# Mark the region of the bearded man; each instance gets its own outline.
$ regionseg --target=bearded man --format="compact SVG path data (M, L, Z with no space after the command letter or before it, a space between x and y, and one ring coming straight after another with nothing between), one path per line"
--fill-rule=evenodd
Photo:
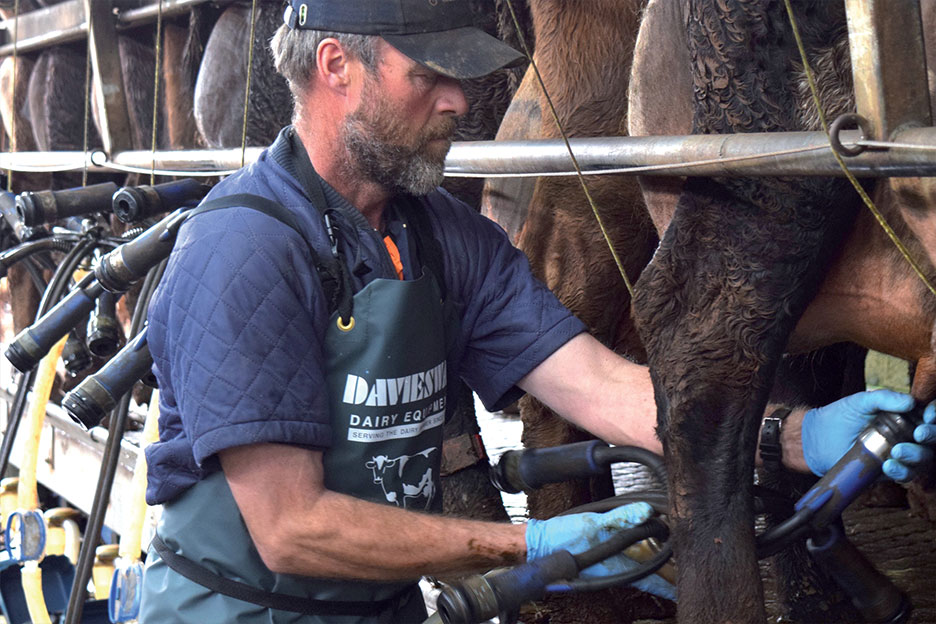
M455 120L468 109L458 80L482 75L520 60L520 54L474 27L468 0L291 0L272 44L277 70L287 78L295 101L294 120L256 162L219 183L182 229L149 313L148 341L160 387L160 441L148 448L148 502L165 506L145 567L141 622L190 622L414 623L427 616L416 582L421 576L483 571L564 550L577 553L652 515L649 506L640 502L603 514L580 514L525 524L500 524L437 516L441 506L439 475L443 420L462 379L495 411L528 390L572 422L609 442L660 450L649 373L602 347L530 272L526 261L497 226L438 188ZM813 454L831 466L875 409L907 410L913 402L899 394L869 393L874 398L828 410L820 422L836 423L837 447L817 424ZM784 464L805 470L799 427L804 409L787 418ZM582 572L593 577L620 573L635 565L621 554ZM671 585L652 575L638 586L672 599Z

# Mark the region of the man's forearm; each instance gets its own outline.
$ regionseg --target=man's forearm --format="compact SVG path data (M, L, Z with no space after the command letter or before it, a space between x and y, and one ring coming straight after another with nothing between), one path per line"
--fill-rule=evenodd
M588 334L581 334L562 347L521 381L521 386L571 422L610 443L617 445L634 445L662 454L662 445L655 432L657 414L652 383L648 368L626 360L606 348ZM802 420L807 408L796 408L787 416L781 429L782 462L790 470L809 472L803 455L801 434ZM764 414L770 414L780 406L770 404Z
M800 407L794 409L787 417L781 430L782 462L785 467L794 471L806 473L810 472L803 455L802 438L802 427L803 417L808 408Z
M361 500L324 489L321 453L286 445L258 444L228 449L220 453L223 470L255 544L265 564L273 571L314 577L395 580L416 579L425 574L437 575L485 570L524 561L526 553L525 526L475 521L414 512Z
M637 446L662 454L662 445L655 433L656 415L653 387L647 367L629 361L605 347L589 334L580 334L568 342L522 379L518 385L572 423L611 444Z
M277 563L280 572L320 577L374 580L396 580L417 579L423 575L440 575L487 571L493 568L526 561L525 526L506 523L482 522L409 511L390 506L372 503L326 490L303 517L295 516L284 530L285 540L293 545Z
M799 407L793 409L784 419L781 427L780 444L782 451L782 463L785 468L799 472L810 472L803 455L801 432L803 417L808 408ZM783 406L769 403L764 413L765 417L770 415ZM761 466L762 462L758 444L758 450L756 456L756 464ZM763 431L763 420L761 426L761 434Z

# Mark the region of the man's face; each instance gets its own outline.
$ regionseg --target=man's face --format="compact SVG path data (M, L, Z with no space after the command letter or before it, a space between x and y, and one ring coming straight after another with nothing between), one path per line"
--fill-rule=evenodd
M389 192L406 192L416 195L425 195L441 184L445 157L450 147L455 125L455 114L440 111L436 103L441 77L386 46L397 57L385 52L374 74L366 74L358 108L345 117L340 134L346 148L352 170L378 184Z

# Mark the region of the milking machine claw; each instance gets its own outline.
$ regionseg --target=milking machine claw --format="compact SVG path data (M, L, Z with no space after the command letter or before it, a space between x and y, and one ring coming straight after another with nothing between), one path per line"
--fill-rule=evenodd
M867 622L894 624L906 621L912 609L909 600L887 577L881 574L847 539L836 523L842 512L869 486L881 477L883 464L896 444L913 440L913 430L922 420L923 407L919 406L905 414L880 412L860 434L851 449L795 504L795 515L757 538L760 557L773 554L798 537L808 535L807 549L816 561L837 581Z
M562 550L515 567L494 570L482 575L474 575L446 584L437 600L438 618L446 624L474 624L498 616L501 622L512 622L522 604L542 598L547 593L598 589L636 581L657 571L670 559L671 551L668 546L648 550L644 561L633 570L610 577L582 579L578 577L580 571L651 538L665 540L669 535L668 527L656 517L646 523L621 531L610 539L584 552L574 555ZM507 452L492 469L492 479L497 487L507 492L534 489L548 483L599 475L608 472L612 463L637 462L648 466L661 481L665 482L662 459L646 450L630 447L610 447L601 441L589 441L559 447ZM599 503L604 511L619 505L647 499L658 512L665 512L666 500L662 492L650 492L637 496L616 497ZM568 512L586 511L582 508Z

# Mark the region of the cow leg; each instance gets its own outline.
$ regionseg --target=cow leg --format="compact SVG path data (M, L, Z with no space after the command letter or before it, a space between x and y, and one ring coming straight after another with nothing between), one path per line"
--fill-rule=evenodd
M177 21L169 21L164 27L162 69L162 97L163 115L165 119L165 146L174 149L199 147L199 136L194 113L194 94L198 71L210 25L210 17L203 6L193 8L187 17L187 23L183 24Z
M679 615L683 622L764 622L765 615L754 546L751 480L758 427L776 367L794 324L815 291L823 271L855 211L840 182L825 180L689 180L677 205L675 216L649 268L638 283L635 312L648 354L659 410L660 431L668 464L674 529L673 542L679 564ZM797 128L796 109L788 78L795 69L795 49L782 4L773 0L690 0L687 30L695 96L694 133L754 132ZM810 26L805 28L807 49L833 36L835 5L815 3L797 7Z
M796 217L820 219L819 210L801 207L774 223L740 197L707 180L690 180L659 250L638 284L635 308L648 353L659 409L660 431L668 466L674 528L672 537L679 568L679 609L681 622L764 622L763 597L754 550L753 514L751 494L755 442L771 382L797 312L803 309L813 266L825 241L821 227L803 234Z
M504 521L509 519L499 493L489 480L489 463L477 457L465 458L464 454L451 451L457 440L464 440L466 436L473 436L480 433L475 414L471 389L462 383L460 390L458 403L454 412L445 422L443 430L443 459L441 485L444 514L483 520ZM459 443L458 447L464 447L465 443Z

